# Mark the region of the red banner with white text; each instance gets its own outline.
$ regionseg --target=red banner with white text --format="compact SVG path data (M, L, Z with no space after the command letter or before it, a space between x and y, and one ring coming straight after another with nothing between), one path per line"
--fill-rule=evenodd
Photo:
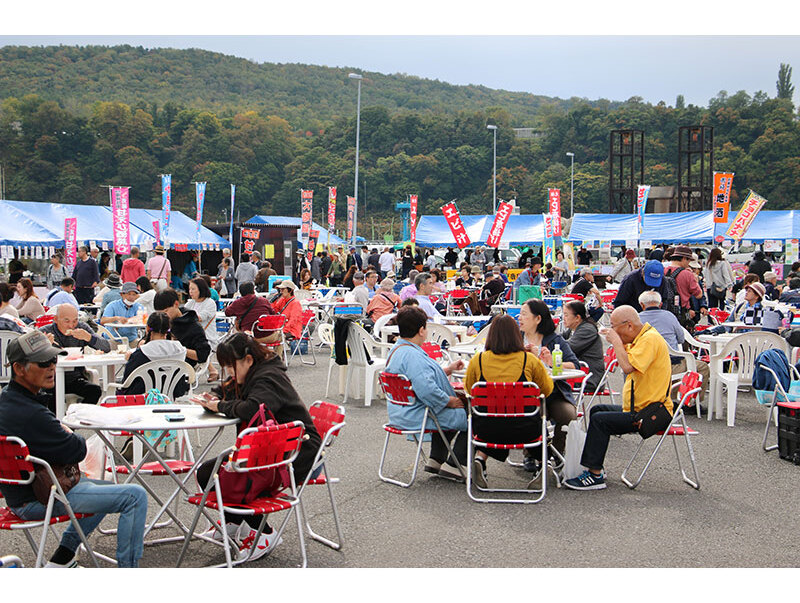
M417 219L418 199L418 195L410 195L410 242L415 243L416 239L416 225Z
M471 242L467 234L459 213L457 207L453 201L442 206L441 209L444 215L454 237L454 239L459 248L463 248L471 244Z
M714 172L713 189L713 197L714 201L713 218L714 223L720 223L727 224L730 205L730 195L734 173L724 173Z
M553 231L553 236L562 236L561 227L561 212L560 189L548 189L549 211L552 217Z
M488 247L497 248L500 244L503 233L513 210L512 204L505 202L501 202L498 207L495 218L486 241Z

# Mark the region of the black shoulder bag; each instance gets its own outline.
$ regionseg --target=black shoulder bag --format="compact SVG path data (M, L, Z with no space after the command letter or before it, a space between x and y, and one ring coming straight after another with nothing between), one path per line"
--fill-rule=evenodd
M641 410L637 412L634 411L635 407L634 396L634 384L632 379L631 387L630 411L634 413L634 422L641 422L638 431L642 439L647 439L668 426L672 418L672 416L666 408L662 401L651 403ZM671 382L667 390L667 396L669 394Z

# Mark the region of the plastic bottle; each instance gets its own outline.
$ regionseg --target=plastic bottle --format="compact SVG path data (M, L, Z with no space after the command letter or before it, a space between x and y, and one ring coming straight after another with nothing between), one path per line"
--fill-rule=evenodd
M551 370L553 376L561 375L563 371L562 363L563 355L559 344L556 344L552 353L552 372Z

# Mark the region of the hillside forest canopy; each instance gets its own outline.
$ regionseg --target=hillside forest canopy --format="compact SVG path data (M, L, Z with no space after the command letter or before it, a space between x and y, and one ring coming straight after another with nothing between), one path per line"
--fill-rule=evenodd
M338 229L344 229L344 195L353 195L357 90L344 69L288 64L263 64L200 50L60 46L59 47L0 47L0 162L5 173L5 198L20 200L108 204L106 185L130 186L132 206L160 208L160 173L172 173L173 207L193 214L195 181L207 181L205 222L225 221L230 201L230 184L236 184L236 203L242 219L254 214L299 215L300 188L314 189L316 221L326 223L327 186L339 188ZM403 75L363 73L359 180L360 234L372 223L382 235L395 215L394 203L418 193L421 213L438 213L440 205L455 198L462 214L492 213L492 134L486 124L497 125L497 197L506 200L516 198L524 213L546 212L547 188L562 188L562 199L568 199L570 180L569 152L575 153L574 202L575 212L608 211L608 144L611 129L637 129L645 131L645 183L655 186L677 186L678 127L701 124L714 127L714 169L736 172L732 196L735 209L751 187L769 200L768 209L794 208L800 186L800 120L792 100L791 67L781 64L774 98L763 92L720 92L703 107L687 105L678 94L673 105L645 103L639 96L620 102L574 98L565 100L475 86L459 86ZM531 128L532 137L518 139L513 128Z

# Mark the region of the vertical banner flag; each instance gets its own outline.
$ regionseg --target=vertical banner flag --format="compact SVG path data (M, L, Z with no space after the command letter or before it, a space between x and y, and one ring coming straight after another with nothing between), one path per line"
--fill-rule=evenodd
M307 254L307 258L310 262L314 255L319 238L320 232L319 230L311 230L309 237Z
M157 245L161 243L160 230L160 221L156 220L152 222L153 228L153 232L155 240Z
M442 206L441 209L447 221L449 227L459 248L463 248L467 246L471 243L459 214L458 209L453 201Z
M751 190L746 198L742 207L726 233L727 237L733 239L738 242L742 239L757 214L767 201L755 192Z
M502 236L510 216L513 208L511 204L506 202L501 202L498 207L497 212L486 242L488 247L498 248L500 244Z
M200 239L200 234L201 230L206 186L207 182L196 182L196 202L197 206L196 213L197 226L196 231L196 241L199 245Z
M243 246L245 253L252 254L255 250L256 243L260 237L260 229L242 228L240 232L241 245Z
M129 187L111 187L110 189L113 223L113 235L114 253L122 255L130 253Z
M550 213L543 214L543 219L545 234L545 238L549 238L553 237L552 217Z
M416 240L416 224L417 220L418 200L418 195L410 195L409 199L410 203L410 242L415 244Z
M327 243L330 247L330 236L335 227L336 201L337 191L336 187L329 187L328 218L328 239Z
M549 211L553 218L553 236L562 236L561 227L561 212L560 193L560 189L548 189Z
M313 190L301 190L301 237L304 245L308 245L312 221L312 212Z
M347 240L350 241L353 239L354 223L356 202L355 198L351 196L347 196Z
M641 235L643 227L643 220L646 210L647 200L651 186L649 185L639 185L637 192L637 214L638 234Z
M65 218L65 262L68 274L71 274L76 265L77 257L77 218Z
M161 232L163 239L163 244L168 245L169 229L169 225L171 206L171 174L162 175L162 223Z
M233 241L233 228L234 216L235 194L235 184L231 184L231 201L230 218L229 241L232 245Z
M549 213L543 214L545 235L543 255L544 263L553 262L554 231L553 224L553 216Z
M714 172L713 189L713 197L714 201L713 212L713 222L727 224L730 204L730 195L734 173L726 173Z

